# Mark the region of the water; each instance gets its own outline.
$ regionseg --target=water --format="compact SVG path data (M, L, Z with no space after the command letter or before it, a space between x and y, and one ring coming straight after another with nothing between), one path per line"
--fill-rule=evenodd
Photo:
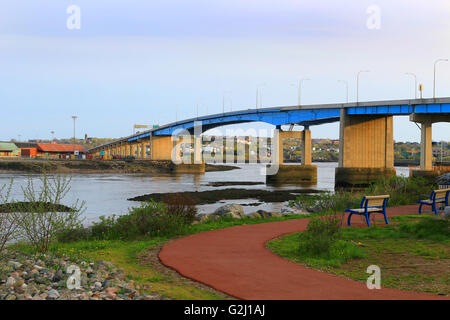
M78 199L86 202L85 223L96 221L101 215L122 214L127 213L130 207L139 206L138 202L127 201L128 198L151 193L159 193L214 190L230 188L263 189L269 190L280 189L301 189L303 186L293 185L285 185L281 187L267 186L263 184L257 185L213 187L206 185L211 182L239 182L243 181L265 183L265 176L260 173L266 165L250 165L238 165L241 169L229 171L209 172L201 175L187 174L172 175L166 174L72 174L71 190L62 202L69 205ZM318 163L318 184L311 188L332 191L334 187L334 173L338 163ZM0 186L9 183L10 178L14 178L14 184L11 197L20 201L23 197L20 186L25 186L28 178L28 174L0 174ZM241 200L221 201L215 204L197 206L200 213L211 213L219 206L229 203L237 203L245 205L257 203L257 200L247 199ZM279 211L287 205L283 203L259 203L259 206L244 206L244 212L250 213L261 209L269 211ZM399 167L396 175L406 176L410 173L408 168Z

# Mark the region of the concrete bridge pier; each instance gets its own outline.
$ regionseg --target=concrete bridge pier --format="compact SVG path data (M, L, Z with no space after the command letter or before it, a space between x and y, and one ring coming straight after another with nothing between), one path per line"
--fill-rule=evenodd
M419 176L424 177L435 177L442 173L438 170L434 170L433 165L432 137L432 124L439 122L450 122L450 114L417 114L415 113L410 115L410 121L420 123L421 127L421 142L420 165L420 170L410 170L410 176L417 177Z
M176 173L205 173L205 163L202 159L202 140L200 136L194 138L194 161L192 161L190 154L188 159L181 155L181 144L187 142L180 138L175 139L171 136L152 136L150 141L151 156L151 160L171 161L170 169Z
M281 131L281 127L278 127L274 132L274 147L272 152L276 153L272 157L272 164L267 167L266 182L272 184L294 183L317 184L317 166L312 165L311 150L311 132L307 126L304 131ZM302 165L284 165L283 148L283 141L286 139L296 139L301 140L302 146ZM277 173L271 174L272 169Z
M340 120L340 139L339 166L336 170L335 175L335 187L342 187L365 186L377 179L391 177L397 175L394 166L393 120L393 116L375 115L347 115L346 110L342 108Z

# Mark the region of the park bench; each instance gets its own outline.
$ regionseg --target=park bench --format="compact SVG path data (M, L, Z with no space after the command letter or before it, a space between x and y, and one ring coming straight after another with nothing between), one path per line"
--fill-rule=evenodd
M419 214L422 214L422 206L424 205L428 205L432 207L432 212L433 210L436 215L440 214L438 212L438 205L440 204L444 204L445 206L449 206L449 202L450 188L445 189L433 190L430 195L429 199L425 200L419 200L418 203L420 204L419 209Z
M352 225L351 224L351 218L353 214L362 215L365 217L368 226L370 227L370 214L375 213L383 213L386 224L390 224L389 223L386 213L386 209L388 201L390 196L388 195L379 195L377 196L364 196L360 204L360 207L356 209L350 209L350 203L345 211L349 213L348 220L348 226Z

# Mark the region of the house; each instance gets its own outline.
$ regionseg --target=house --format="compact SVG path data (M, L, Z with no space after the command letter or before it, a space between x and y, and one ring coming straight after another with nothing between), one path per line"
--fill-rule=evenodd
M79 157L83 157L87 153L86 149L82 146L78 145L71 145L49 144L39 144L38 142L37 146L38 152L37 156L42 156L54 158L65 159Z
M17 147L15 143L9 142L0 142L0 157L18 157L21 155L21 151L20 148Z
M22 157L33 158L37 156L38 150L37 145L36 143L28 142L15 142L16 146L21 149L21 155Z

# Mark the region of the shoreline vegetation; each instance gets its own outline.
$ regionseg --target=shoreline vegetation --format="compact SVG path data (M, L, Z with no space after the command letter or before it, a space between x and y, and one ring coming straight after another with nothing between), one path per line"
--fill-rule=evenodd
M8 160L0 159L0 173L30 173L34 174L47 173L58 173L62 174L75 173L97 174L102 173L131 174L138 173L170 173L173 169L173 165L171 161L136 160L129 162L122 160L88 160L46 159L40 160L34 159ZM206 164L205 172L226 171L241 169L237 166L213 164Z

